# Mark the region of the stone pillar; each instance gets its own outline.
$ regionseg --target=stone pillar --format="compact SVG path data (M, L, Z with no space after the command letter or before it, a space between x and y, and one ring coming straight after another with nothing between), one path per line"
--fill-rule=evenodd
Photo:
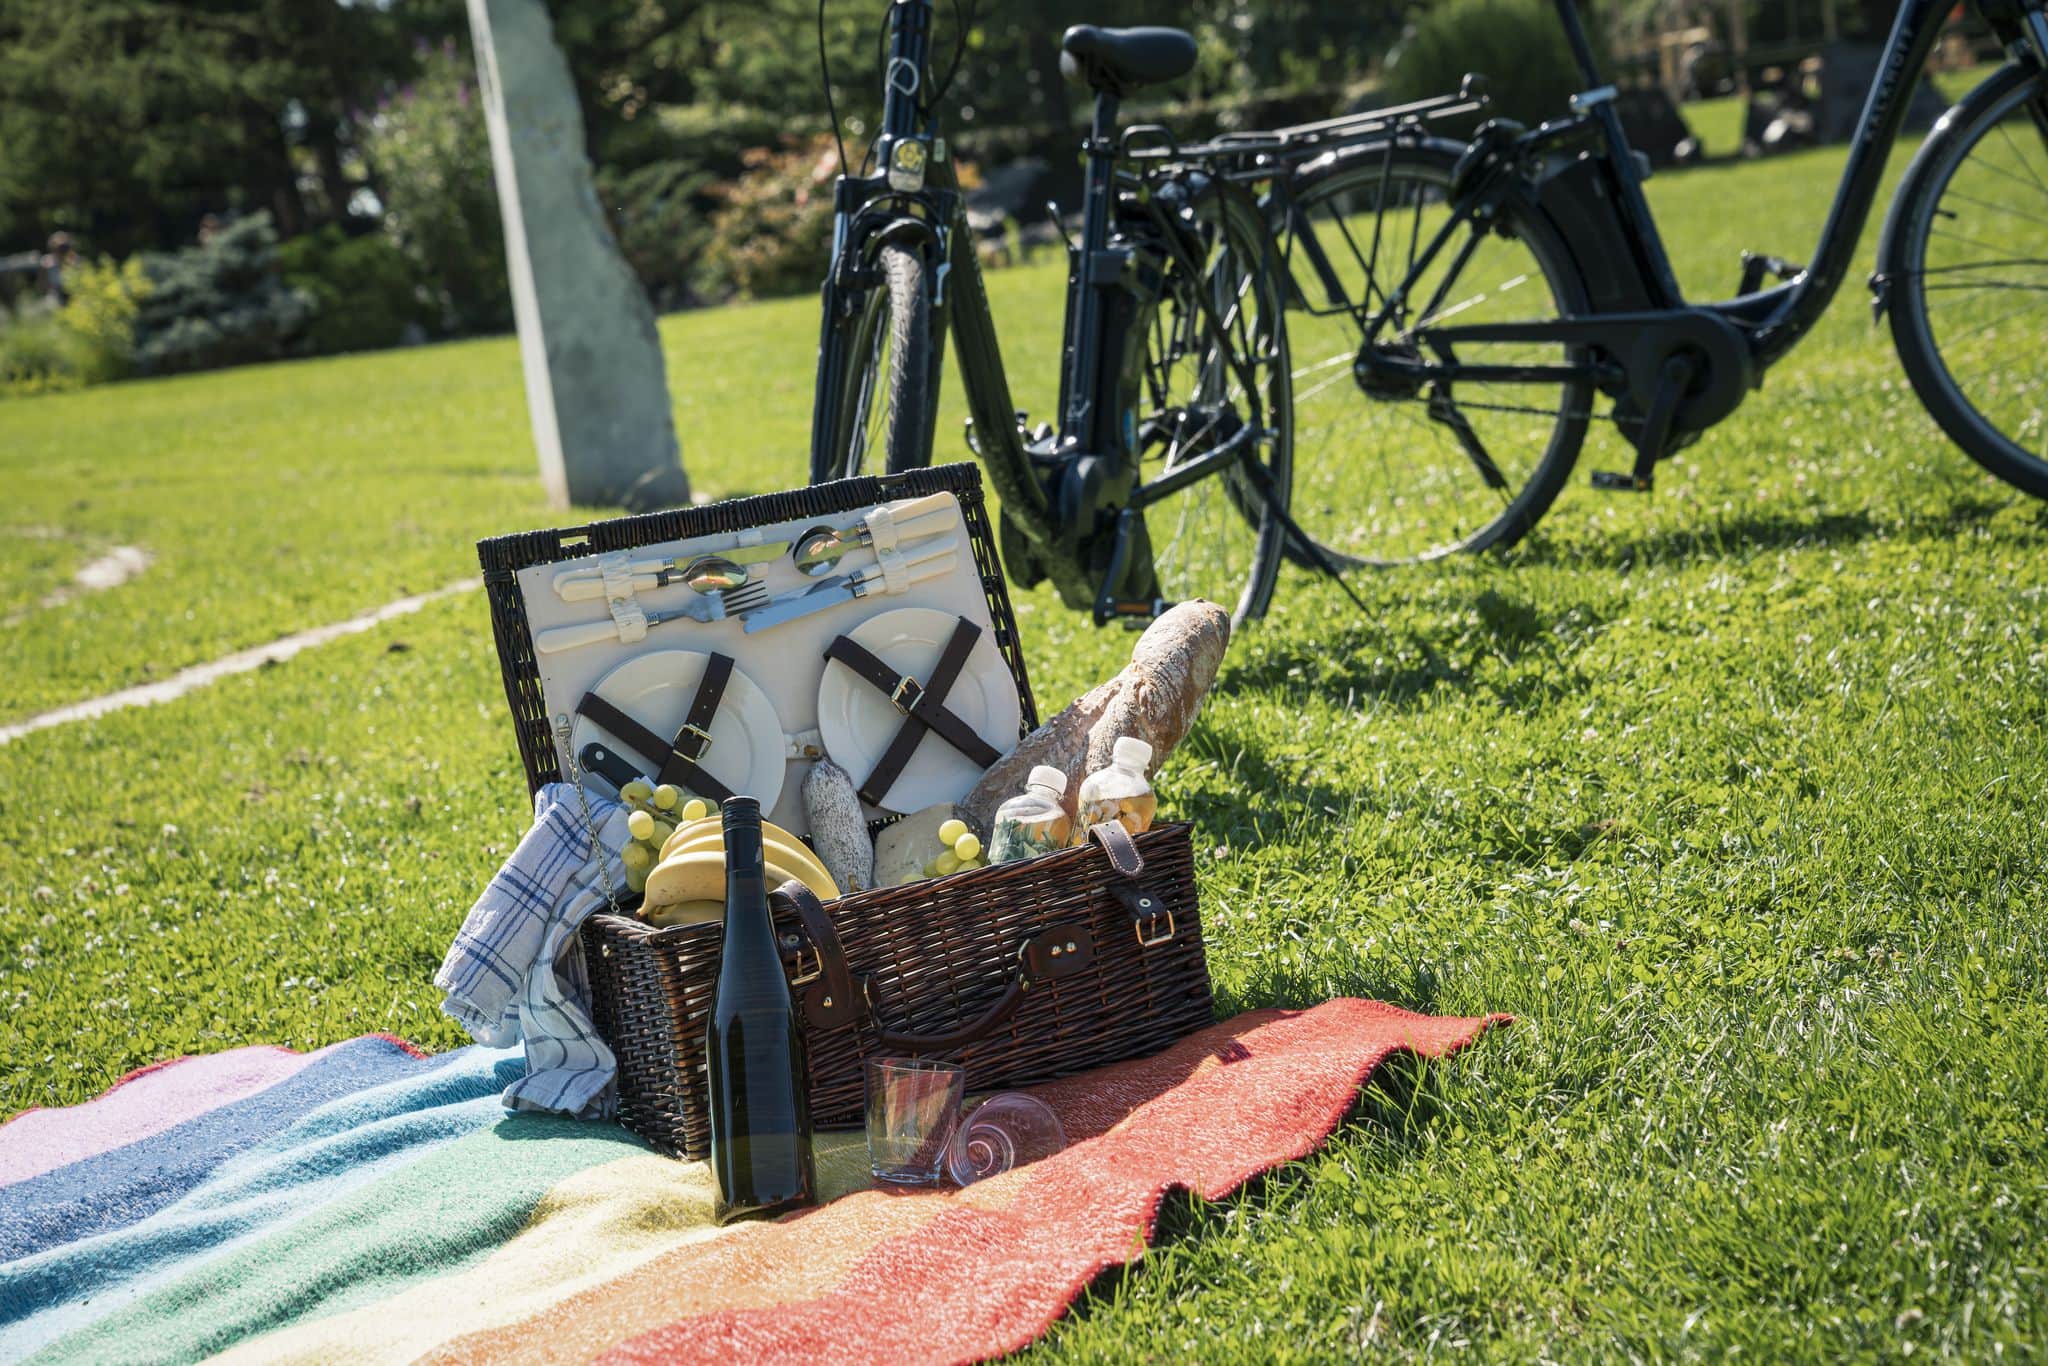
M681 465L658 335L646 295L617 249L594 191L576 92L543 0L466 0L492 152L529 410L543 480L554 505L620 505L643 510L689 501L689 487Z

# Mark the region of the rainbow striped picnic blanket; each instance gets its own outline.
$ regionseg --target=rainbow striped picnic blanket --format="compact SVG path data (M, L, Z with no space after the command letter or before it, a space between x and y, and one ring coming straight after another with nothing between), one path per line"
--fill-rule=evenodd
M390 1036L367 1036L307 1054L258 1047L158 1064L84 1106L27 1112L0 1128L0 1360L186 1361L216 1354L271 1360L739 1359L972 1360L1032 1342L1101 1271L1139 1256L1169 1189L1217 1199L1273 1165L1305 1155L1344 1118L1364 1077L1397 1048L1441 1056L1469 1042L1494 1019L1432 1019L1368 1001L1336 1000L1307 1011L1261 1010L1215 1025L1161 1054L1035 1089L1059 1113L1072 1143L1056 1156L964 1189L895 1194L869 1189L860 1134L821 1135L817 1154L826 1203L784 1221L716 1227L707 1164L665 1159L616 1126L503 1109L499 1093L523 1071L518 1051L470 1047L431 1057Z

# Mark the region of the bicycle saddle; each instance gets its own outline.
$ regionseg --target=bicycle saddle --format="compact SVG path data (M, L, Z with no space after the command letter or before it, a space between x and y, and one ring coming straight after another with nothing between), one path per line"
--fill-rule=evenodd
M1062 39L1061 70L1069 79L1084 81L1095 90L1120 97L1143 86L1171 81L1189 72L1196 63L1197 49L1194 39L1183 30L1161 27L1103 28L1090 25L1076 25L1067 29Z

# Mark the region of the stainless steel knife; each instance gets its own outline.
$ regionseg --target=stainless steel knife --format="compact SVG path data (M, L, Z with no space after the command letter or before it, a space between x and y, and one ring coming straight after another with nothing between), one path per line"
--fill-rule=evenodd
M957 560L958 538L950 538L930 548L920 547L920 555L902 560L897 568L901 576L898 584L888 586L888 576L880 564L828 580L802 591L778 596L764 605L741 614L745 632L751 634L879 592L897 593L914 584L952 572Z

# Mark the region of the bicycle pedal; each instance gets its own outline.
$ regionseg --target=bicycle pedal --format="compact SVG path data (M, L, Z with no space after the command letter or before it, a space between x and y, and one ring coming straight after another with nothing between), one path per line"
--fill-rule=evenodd
M1591 477L1592 488L1610 492L1633 492L1648 493L1653 491L1653 477L1646 476L1639 479L1632 473L1613 471L1594 471Z
M1106 598L1098 602L1095 613L1098 625L1114 621L1120 622L1127 630L1142 631L1174 604L1158 598L1130 600Z
M1755 293L1767 277L1789 282L1805 272L1805 266L1774 255L1744 251L1742 255L1742 271L1738 291L1739 296Z

